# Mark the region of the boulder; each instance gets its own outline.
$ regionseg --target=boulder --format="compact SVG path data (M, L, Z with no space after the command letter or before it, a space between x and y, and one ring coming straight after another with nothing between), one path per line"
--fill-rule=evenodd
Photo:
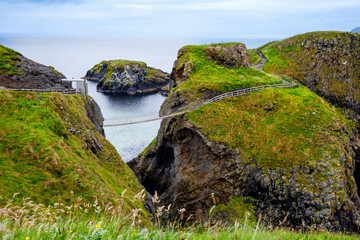
M250 55L246 48L244 44L229 44L231 45L223 46L211 46L211 45L203 49L203 52L208 56L209 60L213 61L216 64L227 67L228 68L236 68L240 67L249 68L251 67L250 59Z

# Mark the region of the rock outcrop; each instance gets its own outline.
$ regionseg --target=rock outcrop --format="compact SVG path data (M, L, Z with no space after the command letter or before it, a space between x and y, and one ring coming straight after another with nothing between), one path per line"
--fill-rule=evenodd
M356 33L360 33L360 27L357 27L352 30L351 31L351 32Z
M252 94L225 100L205 106L183 116L163 120L155 143L148 148L145 153L132 160L128 164L137 176L141 184L153 195L156 190L160 197L160 205L172 205L168 218L179 218L179 210L185 208L184 219L191 218L202 221L208 220L210 208L215 204L229 204L235 197L254 207L256 218L261 214L265 225L292 227L298 229L326 229L332 231L359 231L360 221L359 207L360 203L354 176L356 154L353 149L358 138L353 122L334 109L327 103L303 87L292 89L262 90ZM194 73L190 73L190 77L176 80L180 84L178 89L172 92L162 107L160 116L184 108L196 99L182 99L184 95L180 94L179 87L187 86L190 91L192 85L186 85ZM219 219L229 221L225 214L215 214ZM195 60L194 68L198 71L208 63L197 65ZM243 219L244 215L237 218Z
M21 54L15 51L0 45L1 54L0 59L0 87L3 87L11 89L48 89L57 90L70 89L72 88L71 83L67 82L63 82L60 80L66 77L51 66L46 66L42 64L37 63L25 57Z
M245 68L250 68L251 64L250 63L250 55L246 48L244 44L229 44L231 45L221 46L209 46L203 49L204 53L208 56L209 60L213 61L216 64L227 67L228 68L237 68L241 66Z
M98 81L97 90L101 92L111 92L127 94L131 95L140 94L153 93L163 91L164 86L168 85L170 79L170 75L158 69L147 67L146 63L133 61L121 60L115 60L113 61L104 61L96 65L86 73L86 77L90 80Z
M223 66L229 68L240 68L238 67L250 68L250 55L246 48L245 44L237 43L231 43L227 44L212 44L202 49L202 51L207 57L211 61L218 65ZM171 75L172 82L171 83L171 88L176 86L187 79L191 74L194 68L194 64L188 54L190 50L184 47L178 51L177 59L174 64Z
M105 132L103 128L104 118L102 114L101 110L98 104L90 97L88 97L85 106L86 111L89 118L94 124L97 131L105 137Z

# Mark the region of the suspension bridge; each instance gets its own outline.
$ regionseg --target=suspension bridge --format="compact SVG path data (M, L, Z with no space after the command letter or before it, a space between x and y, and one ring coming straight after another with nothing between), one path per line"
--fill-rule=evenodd
M139 121L135 121L123 123L111 124L106 124L102 127L110 127L121 126L137 124L154 121L161 120L188 113L189 112L199 108L204 105L219 101L225 98L232 97L240 96L248 93L258 91L263 89L272 88L293 88L297 86L297 83L290 83L284 80L283 79L283 84L271 85L265 85L249 88L224 93L209 99L196 106L186 110L181 111L168 115L158 117Z

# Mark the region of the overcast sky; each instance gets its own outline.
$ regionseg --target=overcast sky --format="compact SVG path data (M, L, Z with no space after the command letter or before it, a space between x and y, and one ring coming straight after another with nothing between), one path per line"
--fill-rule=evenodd
M286 37L305 32L321 30L333 30L348 31L360 25L360 0L226 0L222 1L210 0L136 0L132 1L114 0L0 0L0 36L30 36L35 37L39 36L90 37L149 38L276 38Z

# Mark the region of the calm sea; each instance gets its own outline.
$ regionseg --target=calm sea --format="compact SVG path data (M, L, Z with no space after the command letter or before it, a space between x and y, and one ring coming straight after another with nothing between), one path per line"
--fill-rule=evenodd
M78 78L84 76L89 69L102 60L123 59L142 61L146 62L149 66L161 69L167 72L171 72L172 65L176 58L177 52L182 46L192 44L206 44L226 41L224 42L235 41L245 43L248 48L255 48L275 39L199 39L195 40L133 39L81 39L59 38L12 38L0 37L0 44L13 49L21 53L25 56L37 62L54 67L68 78ZM135 97L101 93L96 92L96 83L89 82L90 95L96 100L100 107L105 119L105 124L123 122L142 120L158 116L159 109L165 98L159 94ZM115 147L124 161L128 161L137 156L156 136L161 122L159 121L133 125L105 128L106 137Z

